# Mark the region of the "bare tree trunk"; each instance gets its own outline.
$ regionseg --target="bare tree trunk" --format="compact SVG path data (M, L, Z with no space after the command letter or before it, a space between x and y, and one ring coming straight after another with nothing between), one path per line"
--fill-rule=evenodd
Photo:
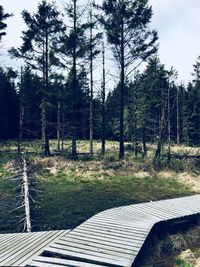
M83 140L86 140L86 130L87 132L86 127L86 112L87 111L83 110L82 117L82 121L83 135L82 136Z
M135 86L134 95L134 99L132 105L133 103L134 109L134 115L133 113L134 120L133 125L134 123L134 145L135 157L139 156L138 155L138 134L137 130L138 124L137 109L138 108L137 104L138 98L137 86Z
M42 112L41 116L42 132L42 149L45 156L46 154L46 114L45 101L43 97L41 107L41 114Z
M102 144L101 153L104 157L105 153L105 52L104 41L102 44L102 51L103 67L103 72L102 89Z
M143 125L142 132L142 137L143 151L143 157L146 157L147 156L147 152L146 139L146 129L145 125Z
M94 118L93 117L94 113L93 108L93 45L92 41L93 43L92 37L93 39L92 19L93 21L92 14L92 5L91 3L90 12L90 155L93 156L93 122Z
M23 167L23 185L24 197L25 213L25 221L27 232L31 232L31 224L30 211L29 194L29 183L27 165L25 154L26 153L22 153Z
M22 83L23 69L21 66L21 83L20 98L20 111L19 126L18 141L18 152L20 155L21 151L21 144L23 132L23 128L24 114L23 100L22 87Z
M180 125L179 110L179 89L177 86L177 100L176 98L177 102L177 144L180 144Z
M168 105L167 103L168 109L168 163L170 163L171 159L171 127L170 112L170 85L169 83L168 90Z
M160 164L161 151L162 149L163 139L164 131L166 126L165 117L165 100L164 96L162 92L162 87L161 90L161 102L160 113L159 128L159 132L158 137L157 146L154 159L154 165L159 166Z
M119 159L123 159L124 157L124 96L125 78L125 71L124 54L124 22L122 17L121 22L121 46L120 50L121 58L121 71L120 88L120 140Z
M61 134L61 149L63 152L64 148L64 116L62 113L62 121Z
M58 100L57 109L57 150L60 151L60 134L61 130L60 119L61 102L59 101Z
M44 89L43 96L41 106L41 123L42 141L42 150L44 155L46 156L50 156L49 141L47 133L47 119L46 108L47 104L46 101L46 97L45 95L48 89L48 35L46 31L46 36L45 41L43 47L43 91Z
M77 139L76 133L77 135L77 131L76 114L77 105L76 102L76 95L77 79L76 60L76 46L77 48L76 39L77 37L75 36L74 44L73 49L73 79L72 104L72 158L75 159L77 158L77 147L76 143ZM73 23L74 22L73 28L74 34L76 34L77 24L77 15L76 10L77 12L76 0L74 0L73 13L74 19Z
M46 92L48 92L49 86L49 53L48 48L49 50L48 36L48 32L46 29L46 40L45 44L46 42L45 57L45 71L46 69L45 74L46 74L45 79L46 88ZM45 154L46 156L50 156L49 138L48 133L49 135L48 131L47 114L46 115L46 130L45 147ZM46 107L45 108L46 110Z

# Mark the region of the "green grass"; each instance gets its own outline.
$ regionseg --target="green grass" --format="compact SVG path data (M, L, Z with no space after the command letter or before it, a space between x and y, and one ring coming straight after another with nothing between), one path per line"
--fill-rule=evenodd
M153 200L176 197L191 194L190 190L174 180L169 179L165 182L161 179L151 177L142 179L134 177L125 177L117 176L103 180L78 180L71 177L66 177L61 173L56 176L49 176L38 181L37 188L42 191L37 197L38 204L35 207L33 213L34 224L36 230L53 229L67 229L75 227L98 212L114 207L148 201Z
M154 173L149 171L149 177L138 178L135 174L144 170L151 170L150 159L134 158L134 155L128 150L126 160L121 162L117 158L116 147L119 145L115 142L111 142L107 144L108 152L103 160L95 154L94 158L84 156L80 156L78 161L71 161L64 157L51 157L47 159L42 158L39 154L31 154L31 158L34 162L39 161L36 165L37 172L36 179L37 183L32 186L39 191L31 193L36 202L31 204L32 208L31 215L33 222L33 230L64 229L69 229L75 227L98 212L114 207L142 202L157 200L189 195L193 193L189 188L173 179L163 179L154 177ZM18 210L14 212L9 211L15 207L20 188L16 191L17 182L8 179L12 174L6 166L16 155L16 142L8 141L3 143L0 150L0 232L10 232L22 230L22 223L18 223L19 219L15 216L20 216L23 210ZM40 141L23 142L29 152L40 150ZM79 141L78 144L79 151L84 152L88 150L88 143L84 141ZM56 163L57 172L56 176L50 173L50 169L55 167ZM96 150L100 148L100 142L94 142ZM56 142L52 139L51 144L56 148ZM65 146L70 145L70 141L66 141ZM3 149L11 151L3 154Z

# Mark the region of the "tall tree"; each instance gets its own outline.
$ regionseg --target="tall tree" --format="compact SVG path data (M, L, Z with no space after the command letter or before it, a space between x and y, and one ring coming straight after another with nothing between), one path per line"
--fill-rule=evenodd
M26 59L25 60L33 69L41 71L42 75L43 84L41 92L42 97L41 104L41 124L42 146L43 151L44 155L49 156L50 154L49 141L48 116L48 109L49 105L48 101L49 95L49 84L50 82L49 73L51 69L52 62L51 61L51 55L56 52L53 49L53 44L57 41L59 36L65 31L65 27L60 17L60 13L54 3L50 4L43 0L40 4L39 2L37 13L32 15L27 11L23 10L22 14L24 21L28 28L27 30L23 32L23 37L22 35L23 42L22 46L17 49L13 48L9 51L13 56Z
M89 41L86 35L86 31L89 27L88 23L83 23L82 18L85 11L85 6L84 8L80 8L77 0L71 0L69 4L66 5L66 12L68 16L69 20L69 31L64 35L60 38L60 42L56 46L56 48L59 53L58 61L60 62L60 66L67 70L70 78L70 82L71 100L72 106L71 111L72 109L71 116L72 117L71 124L71 131L72 145L71 143L72 158L75 159L77 158L77 127L78 129L77 121L78 111L79 85L78 76L86 62L86 53L90 54L89 45Z
M113 48L114 56L119 65L120 71L120 145L119 158L122 159L124 158L124 96L125 80L128 74L132 72L134 63L137 64L139 60L144 60L148 58L151 54L156 52L157 48L155 44L157 40L157 32L149 29L149 25L152 15L152 9L148 5L148 0L104 0L101 8L104 13L100 18L101 23L104 25L107 34L108 40L112 47Z
M94 19L93 9L93 5L92 0L90 4L89 21L89 36L90 34L89 41L89 50L90 72L90 154L92 157L93 153L93 146L94 126L94 104L93 106L94 98L94 84L93 77L94 65L94 61L95 57L99 54L100 51L96 48L99 42L101 37L101 33L94 33L94 29L97 23L97 21L98 20Z

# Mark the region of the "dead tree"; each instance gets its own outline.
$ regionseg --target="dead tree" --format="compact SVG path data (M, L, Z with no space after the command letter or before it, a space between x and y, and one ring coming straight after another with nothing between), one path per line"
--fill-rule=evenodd
M28 170L27 165L26 156L24 152L22 152L22 156L23 168L23 172L22 176L23 182L24 202L25 212L25 223L27 231L27 232L31 232L31 226L30 209L30 204L29 197L30 199L29 189L29 185Z
M30 205L31 199L34 204L35 202L31 196L30 192L31 188L30 187L32 175L32 168L30 162L28 161L26 153L23 150L18 158L13 162L13 166L16 174L12 177L10 178L15 181L19 181L19 184L16 189L19 194L17 197L19 200L16 204L16 208L12 209L11 212L18 211L16 210L21 210L20 213L19 220L20 224L22 221L24 224L23 231L31 232L32 228L31 217L31 210ZM22 215L21 213L22 210Z

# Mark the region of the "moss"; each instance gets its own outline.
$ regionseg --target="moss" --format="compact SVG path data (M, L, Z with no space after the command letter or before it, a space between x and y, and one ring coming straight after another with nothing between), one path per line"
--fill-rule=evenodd
M184 260L179 257L177 257L176 262L176 266L179 267L177 266L182 267L194 267L192 265L188 263Z

